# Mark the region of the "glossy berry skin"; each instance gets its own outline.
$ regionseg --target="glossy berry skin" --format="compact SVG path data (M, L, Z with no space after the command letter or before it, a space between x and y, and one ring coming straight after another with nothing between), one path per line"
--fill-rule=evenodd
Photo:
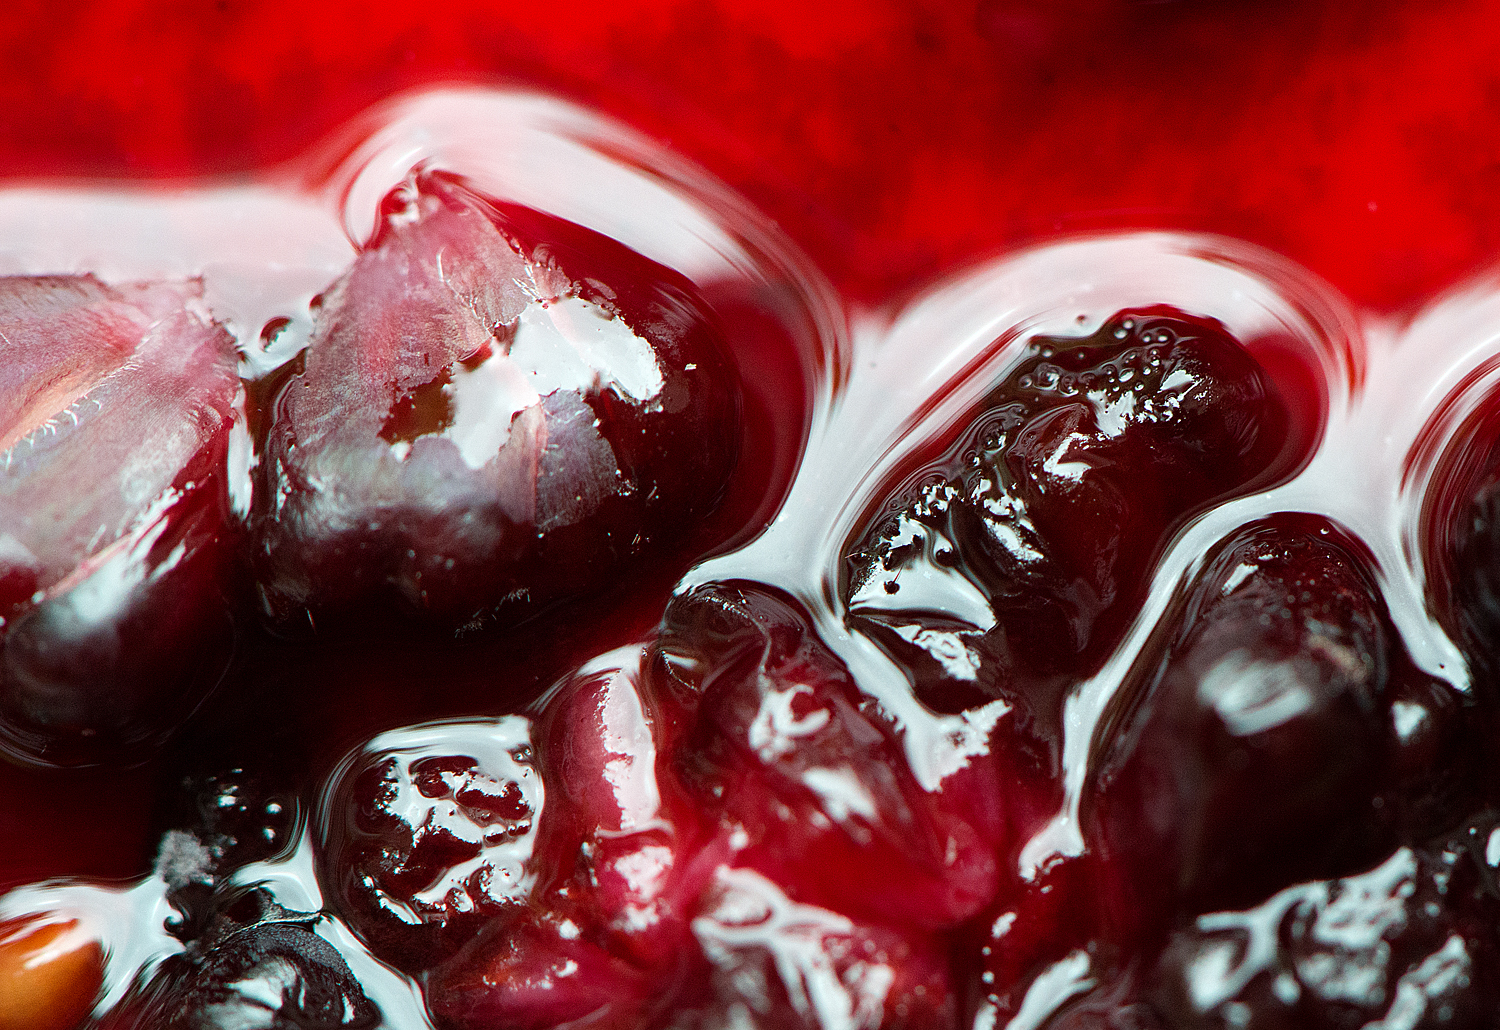
M550 699L539 727L543 768L555 797L543 843L550 865L561 874L553 887L569 899L574 919L596 929L597 939L610 951L643 968L675 969L694 948L689 924L716 865L729 857L728 843L717 839L671 764L668 744L679 729L676 711L642 687L644 648L636 646L609 653L587 664Z
M469 1028L578 1026L644 1027L661 1025L666 1013L700 994L707 967L694 935L695 918L717 868L731 856L728 842L714 838L666 760L679 713L642 688L643 647L633 645L599 656L555 686L537 719L534 739L549 802L538 828L535 865L540 877L526 910L509 919L491 920L465 950L429 973L427 998L434 1014L443 1024Z
M1500 826L1493 812L1484 812L1453 831L1419 846L1402 846L1372 868L1339 879L1314 881L1287 888L1253 909L1206 914L1175 934L1145 982L1143 993L1167 1026L1189 1028L1243 1027L1252 1030L1287 1027L1327 1030L1352 1026L1399 1026L1413 1028L1462 1028L1491 1026L1500 994L1500 895L1496 888L1496 865L1500 858Z
M449 633L515 621L551 602L604 588L631 560L683 546L720 497L737 454L740 403L733 365L717 321L687 280L600 235L527 209L494 204L445 174L420 173L387 197L378 229L349 271L317 300L310 343L266 412L254 510L255 556L266 615L282 632L400 626Z
M194 312L201 290L194 284L154 283L111 287L89 276L0 278L0 587L0 748L13 758L48 766L139 760L183 720L222 673L233 645L233 578L239 541L229 513L225 466L237 382L231 338Z
M672 717L641 691L641 646L612 651L590 661L551 691L534 729L540 773L549 799L538 825L533 866L539 877L526 906L506 918L490 919L462 952L435 967L427 977L429 1006L441 1024L467 1028L580 1026L653 1027L671 1005L679 1004L704 965L690 927L702 893L728 847L706 839L694 806L661 760Z
M975 814L996 807L997 782L980 782L978 798L955 798L922 789L908 766L895 728L873 700L860 692L845 665L821 642L805 610L787 595L753 583L708 584L678 598L668 610L652 659L653 687L681 709L683 730L673 743L671 761L703 813L736 839L737 863L759 870L785 888L792 899L924 927L952 926L981 911L995 890L997 842L980 831L990 823Z
M422 970L451 955L486 923L511 916L527 905L536 875L532 859L546 792L534 764L529 721L517 715L491 721L439 724L394 731L376 738L342 768L320 818L319 878L332 905L379 958L411 972Z
M1449 634L1463 650L1477 694L1493 713L1500 699L1500 581L1500 406L1493 395L1481 398L1475 410L1452 431L1435 464L1434 475L1423 500L1422 521L1426 581L1431 606Z
M976 1012L975 1025L1005 1026L1019 1014L1031 989L1048 970L1077 961L1080 954L1112 951L1114 945L1105 924L1096 856L1089 854L1051 861L1018 883L1005 884L992 907L963 931L961 948L956 952L970 976L962 985L966 1001Z
M1500 476L1494 470L1470 487L1470 494L1454 514L1450 552L1440 557L1447 574L1443 578L1452 589L1444 609L1449 624L1455 628L1483 688L1493 698L1496 687L1497 665L1494 648L1500 641Z
M663 982L648 969L637 967L580 933L579 923L551 908L537 913L528 912L507 926L492 925L453 961L435 969L425 982L429 1007L439 1025L478 1030L506 1027L527 1030L561 1027L595 1030L649 1027L678 986L675 979Z
M668 1025L683 1028L711 1027L800 1028L857 1027L863 1030L957 1030L959 1022L959 995L943 937L854 919L837 912L793 901L780 886L751 869L722 869L705 899L703 913L694 922L694 931L713 969L709 978L710 997L696 1006L683 1006Z
M1095 738L1093 791L1084 801L1084 828L1097 847L1121 924L1138 930L1179 910L1192 913L1254 902L1298 880L1360 867L1399 837L1418 840L1465 810L1463 756L1474 753L1465 715L1452 690L1414 668L1385 610L1370 556L1362 544L1322 517L1285 513L1247 525L1216 546L1161 625L1119 691ZM1439 755L1453 779L1429 777Z
M1045 739L1055 738L1060 698L1068 685L1096 670L1117 643L1145 594L1149 570L1170 530L1185 516L1211 502L1268 482L1301 461L1306 427L1293 424L1314 408L1305 396L1288 396L1219 322L1166 308L1119 312L1087 338L1034 338L1016 368L965 419L967 430L939 459L907 473L848 547L843 592L853 627L870 635L914 676L919 697L940 711L958 711L1001 696Z
M594 659L550 694L537 723L538 756L549 798L537 837L537 867L544 871L524 913L490 920L460 952L432 969L425 980L430 1008L439 1024L483 1030L495 1027L956 1026L958 1001L943 933L985 905L998 880L993 842L983 839L970 814L994 801L921 792L907 768L892 728L855 689L843 665L820 643L805 612L788 596L750 583L706 585L671 604L660 635L648 648L627 648Z

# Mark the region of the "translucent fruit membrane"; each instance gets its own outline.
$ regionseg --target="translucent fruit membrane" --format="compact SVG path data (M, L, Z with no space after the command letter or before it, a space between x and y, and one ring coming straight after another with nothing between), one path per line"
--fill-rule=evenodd
M418 619L365 618L357 575L287 573L281 557L250 554L228 671L120 768L0 768L0 917L20 942L65 925L70 956L38 990L94 994L96 1026L754 1026L1245 1025L1250 1018L1324 1020L1331 1006L1408 1025L1483 1012L1496 943L1484 935L1500 839L1490 835L1491 653L1500 628L1489 498L1500 475L1500 293L1479 281L1402 320L1366 315L1291 262L1231 239L1163 233L1086 237L1002 257L882 310L845 303L754 209L622 127L547 98L485 91L419 94L370 113L305 157L248 185L0 190L0 271L15 276L92 274L101 283L177 282L195 317L233 335L241 378L224 465L232 522L271 542L289 523L265 462L312 470L360 466L340 451L324 467L264 426L280 389L337 399L311 346L359 348L323 325L400 246L437 266L473 256L400 228L432 216L542 226L527 268L567 269L566 234L599 233L617 268L657 267L723 337L722 383L738 397L737 457L716 506L674 501L671 540L588 591L532 589L534 608L444 633ZM463 459L507 436L460 410L487 387L484 358L428 382L394 383L405 422L382 425L377 472L418 453L434 411ZM552 304L590 326L627 292L602 275ZM373 523L314 541L312 561L392 546ZM616 397L668 396L640 355L608 385ZM1328 944L1340 897L1379 943ZM426 605L426 587L397 559L374 577ZM463 612L473 584L460 574L442 582ZM1424 921L1389 911L1436 891ZM569 584L585 574L543 553ZM417 563L419 533L399 545Z

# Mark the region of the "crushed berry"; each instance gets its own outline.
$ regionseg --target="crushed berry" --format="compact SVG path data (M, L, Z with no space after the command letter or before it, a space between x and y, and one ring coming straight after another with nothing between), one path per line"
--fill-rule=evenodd
M1117 644L1145 594L1152 564L1175 525L1206 504L1273 483L1305 461L1313 401L1281 387L1219 322L1170 309L1154 308L1116 313L1087 338L1036 337L1008 376L964 418L967 428L939 459L903 473L848 548L843 593L852 626L869 635L912 675L919 697L938 711L960 711L999 697L1008 700L1041 739L1054 744L1066 688L1095 671Z

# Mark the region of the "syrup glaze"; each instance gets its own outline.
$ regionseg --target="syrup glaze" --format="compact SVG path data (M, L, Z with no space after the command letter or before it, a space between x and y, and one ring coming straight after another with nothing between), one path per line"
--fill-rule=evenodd
M689 278L725 321L746 394L744 453L723 507L692 545L705 560L660 568L555 613L524 633L457 645L447 652L336 641L290 644L250 631L227 681L148 770L156 784L133 789L116 826L90 838L147 842L110 871L148 876L122 887L76 879L18 887L0 901L5 916L48 910L80 919L104 940L110 958L101 1010L123 997L136 973L182 949L167 928L184 883L157 830L173 828L173 792L207 763L237 762L261 776L259 803L293 810L265 849L232 874L236 884L264 883L286 911L319 912L328 903L316 869L315 828L337 798L330 778L346 755L372 738L435 719L545 713L556 684L582 663L647 639L669 599L735 580L767 585L803 611L809 627L882 713L919 789L936 793L994 755L1014 708L1002 699L939 715L915 700L907 673L849 623L841 596L850 544L888 488L960 435L984 397L1029 358L1034 339L1088 337L1123 312L1167 307L1219 322L1299 404L1311 455L1292 474L1177 521L1157 558L1139 613L1120 630L1121 642L1062 699L1055 801L1002 856L1006 876L1032 884L1090 852L1081 816L1098 728L1158 624L1219 543L1244 525L1288 511L1325 517L1361 542L1397 634L1417 667L1459 698L1475 689L1462 654L1428 609L1425 569L1438 558L1422 513L1453 467L1445 442L1486 404L1499 339L1494 285L1478 280L1404 323L1360 312L1305 270L1253 246L1218 237L1163 233L1093 236L1013 254L969 270L896 309L845 303L763 219L721 187L617 125L551 100L490 91L440 91L390 105L263 187L119 191L19 190L0 193L0 239L26 241L5 253L8 270L28 274L90 271L105 279L202 277L204 306L238 338L246 379L270 377L307 343L312 297L341 275L373 228L381 200L417 166L458 173L485 193L596 229ZM339 916L316 923L394 1027L429 1026L414 984L380 963ZM1088 954L1070 951L1034 981L1024 1001L980 998L978 1018L1026 1006L1046 1012L1091 978ZM49 843L3 869L8 886L68 870ZM245 425L233 450L234 498L247 511L254 451ZM90 773L71 773L30 796L78 799L87 793ZM934 596L957 618L963 601L935 576ZM79 226L78 237L43 226Z

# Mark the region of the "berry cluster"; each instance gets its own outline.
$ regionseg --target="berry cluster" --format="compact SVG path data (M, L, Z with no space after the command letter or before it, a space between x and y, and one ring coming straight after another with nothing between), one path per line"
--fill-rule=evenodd
M758 533L725 498L778 486L752 459L771 426L755 381L780 375L729 299L593 230L485 194L466 179L421 167L383 199L377 230L311 307L304 339L290 318L266 323L258 352L285 360L241 380L234 339L195 282L106 283L87 275L0 278L0 748L11 762L47 769L154 762L162 771L151 881L169 911L161 954L120 976L110 1004L84 1016L103 980L101 947L59 912L0 922L0 971L34 1028L373 1028L387 1018L371 970L413 987L431 1024L449 1030L513 1028L981 1027L1418 1026L1488 1026L1500 1001L1500 800L1485 755L1496 730L1500 420L1480 402L1433 451L1420 540L1433 626L1461 650L1469 675L1445 678L1414 654L1387 598L1388 558L1326 512L1254 505L1316 466L1334 392L1289 340L1245 339L1213 314L1163 303L1120 307L1072 334L1011 326L993 345L1005 358L953 416L865 481L820 597L740 576L681 575L725 542ZM1163 587L1163 558L1212 515L1225 527ZM921 762L913 711L963 745ZM1080 841L1031 862L1032 845L1062 817ZM307 862L301 901L275 890L271 869ZM1092 723L1077 710L1088 690L1103 699ZM251 455L237 485L236 433Z

